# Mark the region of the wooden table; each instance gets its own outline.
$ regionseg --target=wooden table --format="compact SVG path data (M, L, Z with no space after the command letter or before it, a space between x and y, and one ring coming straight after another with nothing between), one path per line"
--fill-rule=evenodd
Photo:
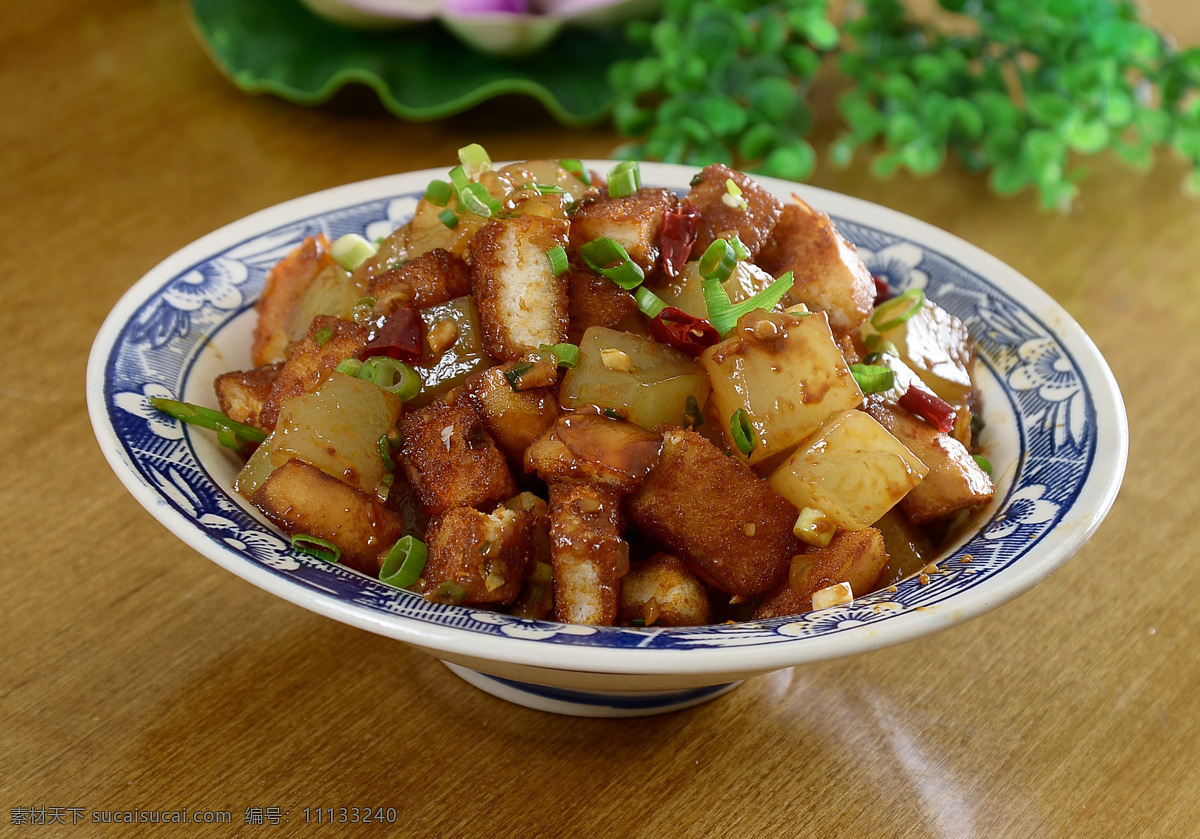
M1200 456L1190 431L1200 396L1194 349L1200 318L1200 204L1180 194L1181 165L1165 158L1147 175L1098 162L1073 214L1045 215L1030 196L996 199L980 180L952 167L930 180L874 180L863 168L820 172L815 183L891 206L942 227L1010 262L1065 305L1109 359L1128 404L1132 438L1128 474L1116 506L1094 539L1056 575L1019 600L959 628L900 647L755 678L723 698L686 712L628 722L554 717L503 703L464 684L436 661L387 639L313 615L248 585L187 548L140 508L111 473L90 432L82 384L93 334L123 291L159 260L208 231L270 204L334 185L402 170L449 165L457 147L478 140L497 158L607 155L619 140L607 127L569 131L520 101L436 123L406 124L370 107L305 108L239 92L215 70L190 33L183 1L55 0L0 11L0 232L0 475L4 547L0 575L0 834L135 836L125 827L69 826L71 811L148 810L230 811L230 825L144 828L138 836L316 835L304 808L396 807L412 836L722 836L1047 837L1200 835L1195 813L1200 799L1200 659L1194 594L1200 587L1194 488ZM1150 0L1149 13L1184 43L1200 43L1200 23L1187 0ZM66 814L67 827L12 825L15 814L38 809ZM249 810L287 812L288 825L247 825ZM384 835L380 826L341 825L331 835Z

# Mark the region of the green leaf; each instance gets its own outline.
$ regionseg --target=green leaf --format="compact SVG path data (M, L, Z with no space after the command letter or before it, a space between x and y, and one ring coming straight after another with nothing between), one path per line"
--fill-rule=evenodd
M801 140L775 149L769 153L760 170L763 174L790 180L802 180L811 173L815 165L816 155L811 145Z
M732 98L718 94L714 94L703 98L700 103L699 112L700 119L709 125L713 134L719 137L734 135L742 131L747 126L748 118L746 110Z
M1074 150L1087 154L1097 153L1107 147L1110 137L1108 125L1102 121L1098 120L1083 121L1077 119L1064 127L1064 137L1068 145Z
M615 97L608 81L609 68L620 61L638 58L645 53L617 30L565 30L550 49L516 60L493 58L465 48L436 22L388 32L349 29L329 23L307 10L298 0L191 0L196 31L219 69L238 87L248 93L268 93L298 104L315 105L328 101L340 88L355 81L373 89L388 112L407 120L432 120L459 113L497 95L514 94L534 98L558 121L571 127L592 124L606 117ZM447 56L453 56L452 72L430 72L430 68L447 67Z
M1030 113L1039 124L1050 127L1057 126L1067 121L1074 111L1074 107L1070 101L1056 93L1050 92L1039 92L1028 97L1027 106Z
M749 127L742 135L739 141L738 151L741 156L748 160L759 160L765 157L777 142L777 130L772 124L765 122L757 122Z
M757 79L749 85L746 96L749 107L758 114L761 119L776 124L782 123L797 105L797 92L787 80L777 77L766 77Z
M831 50L838 45L840 35L837 27L824 18L819 18L808 22L805 28L805 32L810 43L819 50Z

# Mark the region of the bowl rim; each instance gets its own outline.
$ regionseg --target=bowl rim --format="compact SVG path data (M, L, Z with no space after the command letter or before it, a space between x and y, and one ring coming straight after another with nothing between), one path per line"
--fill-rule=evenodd
M194 550L257 587L324 616L437 653L441 652L538 668L599 673L652 675L763 672L808 662L840 657L903 643L977 617L1029 590L1064 564L1096 530L1116 499L1128 457L1128 423L1117 383L1096 346L1072 317L1040 287L995 257L956 236L898 211L820 188L757 175L756 180L782 197L792 192L837 219L849 219L913 241L965 267L1045 322L1076 363L1095 411L1094 454L1074 501L1056 525L1015 561L990 575L985 584L976 584L937 603L889 614L883 627L870 623L826 636L795 637L742 647L736 642L738 627L786 626L785 618L730 626L728 645L657 649L628 646L581 646L553 642L573 633L550 621L531 622L564 633L547 639L476 633L370 609L300 586L210 537L139 474L113 424L109 374L112 356L131 317L172 279L206 259L278 227L388 197L422 191L430 179L444 177L445 169L436 168L396 174L338 186L279 203L222 226L164 258L121 296L97 333L88 359L86 386L89 414L97 440L112 469L133 497L164 526ZM683 187L698 167L641 163L644 184ZM685 639L714 631L706 629L656 629L604 628L601 633L669 634ZM583 160L592 171L604 172L614 161ZM450 606L487 621L490 613Z

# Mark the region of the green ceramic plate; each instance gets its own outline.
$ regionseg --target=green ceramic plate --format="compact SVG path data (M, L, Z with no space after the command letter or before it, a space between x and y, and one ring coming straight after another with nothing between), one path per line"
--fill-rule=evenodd
M358 82L372 88L389 111L405 120L432 120L458 113L500 94L519 94L535 98L562 124L575 127L595 123L608 115L613 96L607 77L612 62L640 54L616 29L566 30L545 50L524 58L502 59L470 51L434 22L386 32L353 30L334 25L314 15L297 0L191 0L195 30L220 70L247 93L269 93L302 105L323 104L346 84Z

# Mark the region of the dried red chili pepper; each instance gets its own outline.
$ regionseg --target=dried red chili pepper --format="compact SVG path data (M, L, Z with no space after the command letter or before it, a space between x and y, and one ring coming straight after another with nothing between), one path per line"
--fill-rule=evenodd
M950 404L928 391L911 385L897 401L898 406L920 417L941 432L949 432L953 429L956 417L956 412Z
M409 364L419 363L422 356L422 334L423 324L417 309L404 305L382 320L367 344L358 356L361 361L377 355L385 355Z
M700 217L699 211L685 201L678 208L665 210L660 236L660 249L662 257L662 267L666 276L673 279L678 276L688 258L697 239Z
M692 316L675 307L668 306L662 309L649 323L649 334L657 341L694 356L699 356L707 347L712 346L721 341L720 333L706 320Z
M891 291L886 281L877 275L872 274L872 279L874 283L876 294L874 304L876 306L891 299L892 295Z

